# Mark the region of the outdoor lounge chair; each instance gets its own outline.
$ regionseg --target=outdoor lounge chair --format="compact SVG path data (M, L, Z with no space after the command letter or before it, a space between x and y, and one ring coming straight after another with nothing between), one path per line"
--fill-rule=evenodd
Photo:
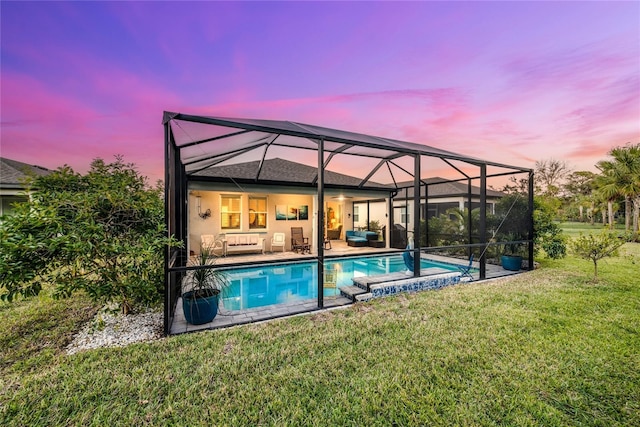
M271 240L271 251L273 252L274 248L279 247L281 247L283 253L285 250L285 233L275 232Z
M473 263L474 255L475 254L471 254L468 265L466 266L458 266L458 268L461 273L461 279L464 278L468 278L470 282L471 281L475 280L474 279L471 273Z
M301 251L301 253L310 253L310 245L308 241L308 238L303 236L303 227L291 227L291 245L292 251L297 251L295 252Z

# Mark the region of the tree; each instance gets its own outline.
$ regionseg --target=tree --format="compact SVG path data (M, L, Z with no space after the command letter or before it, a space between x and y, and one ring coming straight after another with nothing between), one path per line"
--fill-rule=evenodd
M580 221L584 221L584 208L590 208L590 202L589 198L593 191L594 182L596 175L595 173L588 171L576 171L569 174L566 179L563 189L566 197L570 200L573 206L577 206Z
M616 147L609 152L613 159L613 165L612 174L615 180L618 191L625 201L625 228L627 232L632 228L630 223L632 206L633 204L633 232L638 234L638 214L640 207L640 144L623 147Z
M95 301L104 303L118 302L125 314L137 304L149 304L160 300L163 289L163 250L167 244L177 245L176 241L166 237L163 202L160 188L149 188L145 177L139 176L133 165L125 163L118 155L115 162L107 164L101 159L94 160L88 173L82 176L66 165L47 176L37 177L33 183L37 190L30 201L17 208L13 215L6 217L0 226L0 288L5 290L2 299L11 301L16 295L30 296L39 294L43 284L54 284L55 296L64 297L82 289Z
M612 159L598 162L596 166L602 172L595 179L597 193L608 202L609 222L609 226L613 227L613 203L619 199L624 199L625 203L625 225L628 232L631 228L630 219L632 215L631 211L633 207L633 226L632 231L637 234L638 232L638 219L640 207L640 144L637 144L613 148L609 153Z
M499 191L508 194L528 194L528 188L529 182L528 178L517 178L514 176L510 176L508 183L503 186Z
M545 160L540 160L535 162L535 182L537 186L537 189L542 195L555 197L559 194L561 187L561 182L566 175L571 171L569 167L565 161L553 159L549 159Z
M549 258L555 259L564 258L566 255L566 245L567 239L558 224L554 221L555 207L547 203L544 198L534 197L534 210L533 214L534 226L534 248L537 252L541 246Z
M571 197L587 196L590 195L593 190L593 182L596 176L595 172L587 171L575 171L567 175L565 183L563 187L565 193Z
M613 228L614 208L613 210L614 201L621 196L621 193L615 173L615 163L611 161L599 161L596 166L601 171L600 175L596 176L595 182L596 188L596 192L599 197L607 202L607 212L609 228Z
M626 240L619 238L615 233L604 231L598 235L589 234L585 236L581 232L579 237L573 240L571 244L572 251L581 258L592 261L594 266L594 282L598 278L598 261L606 257L617 256L617 251L622 245L626 243Z

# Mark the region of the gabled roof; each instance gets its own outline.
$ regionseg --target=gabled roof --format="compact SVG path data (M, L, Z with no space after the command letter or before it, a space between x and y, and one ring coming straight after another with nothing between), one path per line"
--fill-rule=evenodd
M254 161L229 165L215 166L198 172L193 176L211 178L215 181L225 181L229 180L245 182L253 182L270 184L277 183L281 185L285 183L314 186L317 175L317 168L279 158L265 159L261 169L259 169L260 161ZM325 170L325 178L324 182L326 186L357 187L361 182L360 178ZM384 189L389 191L393 189L387 185L368 181L366 188ZM255 176L259 170L259 176Z
M421 180L429 185L428 192L429 198L453 197L458 196L467 196L468 191L467 183L462 181L452 182L442 182L447 180L439 177L430 178ZM413 188L413 181L398 182L398 187L405 187L410 186L408 189L408 195L407 197L412 198L414 193ZM486 193L488 197L505 197L504 193L495 190L487 189ZM480 195L480 187L471 185L471 195ZM405 189L401 189L396 197L397 198L401 198L405 197L404 193ZM425 186L421 186L421 198L425 198Z
M23 163L18 161L0 157L0 187L3 188L20 189L24 188L23 181L29 176L42 176L51 173L52 171L39 166Z

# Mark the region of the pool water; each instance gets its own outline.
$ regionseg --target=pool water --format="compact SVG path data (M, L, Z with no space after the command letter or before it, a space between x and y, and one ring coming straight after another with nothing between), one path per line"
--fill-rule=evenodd
M222 295L223 307L228 310L240 310L317 298L317 262L304 262L279 265L271 265L259 267L238 268L225 270L229 281L229 285ZM325 260L325 286L323 290L323 296L328 297L339 295L339 287L352 285L352 278L359 277L406 271L406 266L401 255L381 257L364 257L335 260ZM421 268L438 267L452 271L458 271L456 266L444 263L421 260Z

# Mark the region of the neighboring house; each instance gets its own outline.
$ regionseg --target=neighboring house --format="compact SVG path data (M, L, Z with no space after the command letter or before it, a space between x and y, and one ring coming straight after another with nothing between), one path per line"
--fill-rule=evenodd
M24 183L29 176L43 176L52 172L47 169L39 166L23 163L18 161L0 157L0 216L10 214L13 209L12 204L29 200Z
M421 180L429 186L421 185L420 190L421 205L420 209L421 219L429 219L446 213L448 209L455 208L462 210L467 209L469 204L469 189L466 181L450 182L443 178L435 177ZM400 190L394 199L394 223L401 224L410 229L414 226L412 217L413 211L413 181L397 183L399 187L410 187ZM495 205L499 199L505 196L503 192L487 189L486 193L487 213L495 213ZM480 207L480 187L471 185L471 210Z

